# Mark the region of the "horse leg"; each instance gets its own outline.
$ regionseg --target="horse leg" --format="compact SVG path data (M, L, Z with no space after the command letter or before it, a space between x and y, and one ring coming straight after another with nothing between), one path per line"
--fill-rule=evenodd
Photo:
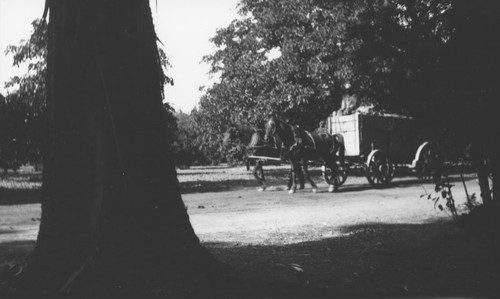
M290 165L290 167L288 179L287 186L286 190L291 190L293 183L294 178L293 171L293 165ZM292 163L291 159L289 155L291 153L287 153L286 155L286 159L291 163Z
M294 177L293 175L293 171L291 168L289 172L289 177L287 185L287 190L290 190L293 184Z
M297 173L296 172L297 170L296 163L293 162L295 161L290 161L291 169L291 186L288 193L292 194L296 192L297 187L296 182L296 177Z
M305 188L304 177L304 171L299 166L299 174L298 172L299 179L299 183L300 189L304 189Z
M302 167L305 178L307 179L310 184L312 188L312 192L316 193L317 191L317 187L315 183L312 180L309 175L308 170L307 161L308 160L304 159L302 161Z
M328 191L331 192L337 191L339 183L336 176L338 171L337 163L336 162L334 158L333 160L326 164L326 167L329 167L332 173L332 178L333 182L329 182L328 185L329 183Z
M299 189L303 189L305 188L304 173L303 169L302 169L300 164L298 164L296 168L298 171L297 175L299 183Z
M261 185L262 186L258 188L258 191L264 191L267 187L266 181L265 180L264 173L262 165L262 161L256 161L256 163L253 169L253 172L252 172L254 176L258 181Z
M342 136L338 137L341 139L337 140L337 145L334 153L334 157L337 152L338 152L339 161L341 166L344 167L345 165L345 146L344 141Z
M263 191L267 188L267 185L264 173L263 166L263 162L261 161L258 162L259 167L259 171L261 176L262 192Z

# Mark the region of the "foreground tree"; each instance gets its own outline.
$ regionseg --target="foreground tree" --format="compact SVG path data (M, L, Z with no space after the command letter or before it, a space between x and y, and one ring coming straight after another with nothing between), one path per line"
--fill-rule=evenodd
M148 1L95 0L91 1L49 1L48 92L48 104L50 120L49 152L45 167L46 194L42 203L42 218L36 247L22 276L23 286L41 290L68 292L72 290L87 291L131 291L150 290L161 285L166 289L182 282L194 286L197 277L202 283L213 266L218 266L201 246L193 230L180 194L174 165L169 154L169 143L162 100L162 92L165 79L161 68L152 19Z
M472 146L472 159L477 168L481 189L481 196L488 209L495 212L496 223L492 227L498 227L500 208L500 199L497 193L489 189L488 175L492 176L493 186L500 186L500 139L500 125L498 116L500 112L500 86L497 81L500 75L500 36L497 24L500 16L500 2L489 0L477 1L455 0L450 19L455 29L454 33L448 44L446 60L446 72L443 77L448 79L441 84L446 86L445 96L447 107L453 113L443 119L450 123L456 134Z

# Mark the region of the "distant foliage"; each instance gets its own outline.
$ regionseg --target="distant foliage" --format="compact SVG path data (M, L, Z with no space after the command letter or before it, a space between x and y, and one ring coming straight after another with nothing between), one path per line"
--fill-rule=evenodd
M26 163L28 156L28 144L27 137L29 129L26 121L29 117L29 107L25 104L21 102L8 102L2 98L0 101L0 168L3 168L4 173L9 169L17 170L22 164Z
M18 46L9 45L5 53L13 55L14 66L19 66L27 63L28 71L25 75L12 77L6 84L6 88L12 90L0 104L0 167L15 169L24 164L29 163L37 164L41 162L47 136L47 113L46 100L47 94L46 81L47 65L46 61L47 49L47 25L39 20L32 21L33 31L30 39L21 41Z
M174 160L176 164L179 168L187 168L193 165L202 165L210 163L203 150L204 149L200 141L201 140L197 124L194 119L194 113L187 114L182 112L175 113L176 123L176 128L174 140L172 145L175 159Z

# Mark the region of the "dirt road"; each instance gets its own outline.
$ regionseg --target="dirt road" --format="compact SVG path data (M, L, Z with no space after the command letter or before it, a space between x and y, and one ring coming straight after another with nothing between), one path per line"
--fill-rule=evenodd
M326 184L319 184L320 192L313 193L307 188L291 195L280 187L264 192L258 192L252 189L223 192L187 194L183 196L191 218L191 222L199 237L206 242L222 242L242 244L285 244L317 240L323 238L343 235L345 227L370 223L399 224L416 224L430 222L440 219L450 219L450 214L439 210L434 203L421 195L433 192L433 185L418 183L413 177L403 179L396 179L390 188L374 189L364 182L345 185L338 193L328 193ZM460 208L466 201L465 191L457 181L453 196ZM468 193L478 192L477 185L473 180L467 180Z
M230 267L243 279L272 292L294 295L315 292L319 294L346 294L350 297L416 297L440 295L455 297L474 296L493 298L498 292L498 270L492 261L496 253L490 240L484 239L473 242L452 223L439 223L435 220L450 220L449 215L435 207L434 203L421 195L434 190L431 184L422 185L413 177L397 177L388 189L372 189L364 177L350 177L337 193L328 193L326 183L318 183L319 193L312 193L309 186L292 195L283 190L287 175L287 167L266 169L271 188L264 192L257 192L257 183L244 168L210 167L198 167L179 171L179 179L192 225L206 248L219 260ZM17 187L17 182L9 182L0 193L0 264L23 260L33 248L40 221L39 191L27 192L26 186ZM452 192L458 206L462 206L466 198L462 182L454 177ZM477 184L472 177L466 181L469 194L479 194ZM314 181L321 182L320 174L316 170Z
M318 183L319 193L312 193L309 186L292 195L283 190L284 186L271 179L273 186L264 192L257 192L251 176L243 168L215 169L216 175L210 169L210 177L221 180L215 176L219 174L235 179L234 176L240 176L228 191L193 193L188 193L183 195L193 227L203 242L219 242L233 244L288 244L342 235L345 227L367 223L406 224L424 223L442 218L450 218L449 214L436 208L433 203L420 195L434 191L431 184L422 185L414 177L396 178L389 188L381 189L372 189L363 177L349 178L339 192L328 194L326 183ZM15 241L36 239L40 217L40 204L0 205L0 244ZM465 203L465 192L459 180L453 190L458 205ZM208 184L203 175L209 170L198 169L196 173L198 185ZM477 183L470 178L467 182L469 193L478 193ZM179 173L181 183L191 179L186 177L190 173Z

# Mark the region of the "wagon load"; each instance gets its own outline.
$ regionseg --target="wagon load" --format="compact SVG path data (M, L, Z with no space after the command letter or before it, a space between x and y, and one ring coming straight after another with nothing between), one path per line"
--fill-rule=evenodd
M410 117L392 114L378 115L371 115L358 113L347 115L333 115L327 119L327 129L332 134L342 134L344 139L346 159L353 164L363 166L368 180L371 185L377 187L384 186L393 179L395 167L407 167L416 171L418 178L428 179L435 174L439 166L439 161L435 144L431 140L431 135L426 128L425 124Z

